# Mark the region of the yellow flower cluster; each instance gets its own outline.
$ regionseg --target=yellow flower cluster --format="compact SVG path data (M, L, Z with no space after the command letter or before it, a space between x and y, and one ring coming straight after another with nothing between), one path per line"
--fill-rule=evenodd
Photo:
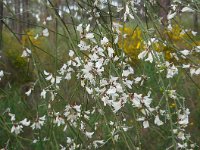
M139 54L144 47L144 43L141 30L137 27L136 29L133 29L129 27L124 27L126 28L121 29L121 31L124 35L119 38L119 42L118 43L120 48L124 50L124 51L133 61L137 61L138 54Z
M177 25L175 25L171 28L173 29L165 29L163 33L162 41L157 42L153 44L154 49L159 52L163 52L166 60L171 61L175 61L172 56L171 53L176 53L178 49L179 50L183 50L186 49L191 50L193 45L192 46L192 42L190 40L191 37L194 38L190 31L184 31ZM167 43L164 43L165 42Z
M183 31L178 25L174 25L171 29L166 29L161 33L163 33L161 38L159 35L159 40L160 38L162 39L158 41L153 43L152 46L153 49L158 52L163 52L164 55L166 60L171 61L175 61L172 57L171 53L176 53L178 49L179 50L182 50L186 49L191 50L194 45L194 43L190 40L193 39L194 39L194 35L190 32L192 31L187 31L183 32ZM124 27L121 31L124 36L121 36L118 43L120 48L123 49L126 54L133 60L131 61L137 62L138 58L137 58L139 53L144 50L146 46L145 46L143 38L141 29L138 27L135 29L133 29L129 27Z
M34 32L35 31L31 30L27 32L26 33L26 34L22 36L22 37L21 41L23 46L28 46L26 45L32 44L38 46L41 44L42 40L43 37L39 36L40 37L36 37Z

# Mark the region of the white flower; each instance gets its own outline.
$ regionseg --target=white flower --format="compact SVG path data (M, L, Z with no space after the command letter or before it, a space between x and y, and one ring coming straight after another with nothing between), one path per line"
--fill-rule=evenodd
M88 138L92 138L92 135L95 133L93 132L87 132L87 130L85 134Z
M190 113L189 109L186 109L184 112L184 114L180 114L178 115L179 121L178 123L182 125L187 125L189 122L189 117L188 117Z
M163 123L161 120L160 120L158 115L156 115L154 122L155 124L159 126L164 124Z
M90 28L90 24L87 25L85 30L87 31L85 32L89 32Z
M144 60L147 61L148 61L152 63L153 61L153 57L151 52L146 50L142 52L138 55L138 59L139 59L143 60L147 55L148 53L148 57Z
M145 117L141 117L136 120L138 121L144 121L145 119Z
M66 80L70 80L71 78L71 73L67 73L65 77Z
M101 40L101 45L104 45L108 43L109 41L106 37L102 37L104 38Z
M200 46L196 46L195 48L195 52L199 53L200 51Z
M61 82L62 78L63 77L57 76L56 76L55 80L56 82L55 83L58 84ZM55 81L51 81L51 83L54 83L54 82Z
M150 103L151 105L152 99L150 98L150 94L148 94L148 95L143 97L141 100L141 102L145 104L146 107L150 108Z
M181 131L179 132L177 137L182 140L185 140L185 137L184 132Z
M137 84L143 79L141 77L137 77L134 79L135 83L136 84Z
M24 131L22 130L23 126L18 124L19 125L14 124L16 125L13 125L11 129L11 133L13 133L14 132L17 136L20 132Z
M49 32L47 28L43 30L42 33L43 36L48 37L49 36Z
M127 127L123 127L123 129L126 133L127 132L129 128Z
M115 103L113 100L111 104L114 109L113 113L114 112L115 113L119 110L121 109L122 105L122 101L117 101L119 102L116 101Z
M21 56L22 57L29 57L31 54L31 50L27 48L23 51L23 52Z
M11 121L15 121L15 114L9 113L7 114L11 117Z
M104 145L106 143L102 140L97 140L93 141L93 144L95 148L98 148L100 144L101 145ZM98 145L98 144L99 144L99 145Z
M174 18L175 17L177 13L176 12L172 13L171 12L167 15L167 19L170 20Z
M74 140L69 137L67 137L67 143L69 144L73 142L73 141Z
M190 51L188 50L183 50L181 51L180 52L180 53L186 56L190 54Z
M192 31L190 32L193 34L191 35L196 36L198 32Z
M116 93L116 88L112 86L107 90L106 94L107 92L108 95L112 95Z
M46 75L46 76L50 74L45 70L44 71L44 75Z
M134 74L134 72L133 68L129 67L127 70L123 70L122 76L126 77L130 75L130 74Z
M124 23L126 21L128 16L132 19L134 19L134 17L130 12L130 10L128 4L126 4L126 9L124 15Z
M111 120L109 124L112 126L114 125L114 122L112 121Z
M25 126L29 126L30 125L30 121L31 120L27 121L27 118L26 118L21 121L20 122L21 124Z
M3 70L0 70L0 81L1 79L4 75L4 74Z
M111 103L108 96L104 96L104 98L103 96L101 100L103 101L105 107L108 103L109 106Z
M98 68L98 69L102 68L103 63L104 59L97 59L99 60L95 63L95 67ZM100 71L101 70L99 70L99 71Z
M190 68L190 64L184 64L183 63L182 68Z
M173 99L177 99L177 95L176 90L167 90L168 94L169 97Z
M116 45L118 43L119 39L118 35L117 37L116 35L114 42Z
M46 19L47 21L51 21L52 20L52 16L48 16Z
M149 61L151 64L153 61L153 57L151 52L149 52L148 55L147 59L145 59L145 61Z
M31 88L26 92L24 93L28 96L30 96L31 92L32 92L32 88Z
M171 65L170 64L169 62L166 62L167 69L167 73L166 77L169 78L173 78L174 76L174 75L178 74L178 69L173 65L175 64Z
M186 149L188 147L187 143L182 143L184 144L178 143L178 145L177 145L179 149ZM192 150L194 149L189 149Z
M108 47L108 55L111 59L113 56L114 52L113 48Z
M199 68L195 71L195 75L199 75L200 73L200 68Z
M53 78L52 74L49 74L49 76L45 78L47 81L51 80Z
M81 112L81 105L76 105L72 107L78 112Z
M73 50L69 50L69 56L72 57L74 56L74 51Z
M65 123L64 119L63 119L57 112L56 117L54 121L55 125L56 123L59 128L60 125L64 125Z
M77 32L78 30L81 34L83 31L83 29L82 24L79 24L77 27Z
M139 59L143 60L144 58L144 56L145 58L148 53L148 51L144 50L146 51L141 52L138 56L138 60Z
M45 114L44 116L39 118L40 119L36 119L36 120L31 126L33 130L36 129L41 129L41 128L44 124L45 118Z
M172 25L170 23L167 28L168 28L169 31L172 31Z
M183 7L185 8L182 8L181 12L194 12L194 10L188 7Z
M178 130L177 129L173 129L173 133L176 134L178 133Z
M34 139L32 143L34 144L38 142L40 140Z
M44 100L46 97L46 90L43 89L40 95Z
M66 150L66 148L60 144L61 149L59 150Z
M141 108L142 107L141 102L140 102L142 98L142 94L133 93L135 94L134 95L132 101L134 107Z
M132 87L133 81L131 80L125 79L123 82L127 87L131 89Z
M79 44L78 43L78 47L81 48L79 49L85 51L89 49L90 47L90 45L88 45L83 41L81 40Z
M149 123L146 119L143 123L143 127L146 128L148 128L149 127Z
M94 34L92 33L88 33L85 35L86 39L93 39L94 38Z
M35 35L34 39L37 40L39 36L37 33L36 36Z
M88 94L92 94L93 93L93 89L88 87L86 87L86 92L87 90Z
M190 68L190 73L192 77L194 75L196 71L195 68L191 67L193 68Z

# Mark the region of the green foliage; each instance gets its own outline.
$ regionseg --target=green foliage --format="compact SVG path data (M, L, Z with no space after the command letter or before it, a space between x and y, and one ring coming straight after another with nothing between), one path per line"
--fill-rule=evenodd
M4 31L3 36L3 40L4 46L3 51L5 62L5 67L6 71L10 74L9 77L8 77L11 82L18 83L24 83L31 80L32 78L29 71L29 62L23 58L21 57L23 49L24 49L20 43L16 39L12 34L7 31Z

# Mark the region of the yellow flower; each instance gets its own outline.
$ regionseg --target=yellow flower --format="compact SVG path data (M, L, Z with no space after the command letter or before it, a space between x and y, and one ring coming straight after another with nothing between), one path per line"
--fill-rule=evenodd
M173 102L170 106L170 108L175 108L176 106L175 102L174 104Z
M36 36L33 30L31 30L26 33L26 34L22 36L22 40L21 41L23 45L23 46L27 46L30 42L30 44L35 44L33 45L39 46L40 45L43 38L44 37L37 37L36 39Z
M119 41L118 43L120 48L124 50L124 51L132 60L133 61L139 60L137 59L139 52L140 54L141 50L144 46L142 35L141 29L137 27L137 28L133 30L132 28L128 27L123 27L125 28L121 29L122 34L126 35L124 36L120 35Z
M166 28L163 33L163 36L158 38L160 38L163 40L159 40L153 43L152 46L153 49L158 52L162 52L163 53L166 60L176 63L177 61L173 56L172 58L172 53L177 53L178 50L184 50L182 49L192 50L192 47L195 46L193 41L190 39L195 37L194 36L191 31L185 31L182 29L177 25L172 25L171 29ZM138 27L134 29L133 28L124 26L126 27L120 29L121 33L118 44L119 48L123 49L126 54L131 58L131 63L137 63L138 61L138 56L142 51L146 49L147 45L146 47L142 34L142 30ZM181 61L186 61L184 60L178 60Z

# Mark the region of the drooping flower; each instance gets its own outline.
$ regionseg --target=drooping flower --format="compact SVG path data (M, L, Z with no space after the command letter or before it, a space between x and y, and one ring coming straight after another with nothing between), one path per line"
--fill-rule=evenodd
M47 94L46 90L43 89L40 95L44 100L46 97L46 92Z
M29 57L31 54L31 50L27 48L23 51L23 52L21 56L22 57Z
M26 92L24 93L28 96L30 96L33 89L31 88Z
M50 36L49 35L49 31L46 27L42 32L42 35L46 37Z
M86 131L85 133L86 137L91 138L92 138L92 134L93 136L94 132L88 132Z
M149 61L151 64L153 61L153 57L151 52L146 50L142 52L138 55L138 59L144 60L143 59L147 56L148 56L145 60L145 61Z
M154 122L155 124L159 126L162 125L163 125L163 123L160 119L158 115L156 115Z
M29 126L30 125L30 121L31 120L27 121L27 118L26 118L21 121L20 122L21 124L25 126Z
M56 118L54 119L54 123L57 124L58 128L60 125L64 125L65 124L65 120L59 115L59 111L57 114L56 112Z
M21 133L23 130L22 131L23 126L19 124L14 124L11 129L11 133L13 133L13 132L17 135Z
M0 70L0 81L1 79L4 75L4 74L3 70Z
M171 63L167 62L166 61L167 73L166 77L168 78L172 78L176 75L178 74L178 70L175 66L174 64L169 64Z
M43 126L46 119L45 120L46 116L44 115L43 117L37 118L33 124L31 126L33 130L36 129L41 129L42 125Z
M108 41L107 37L103 37L103 39L101 41L101 45L105 45L108 44L109 40Z
M192 8L188 7L183 7L181 11L182 12L194 12L194 10Z
M46 19L47 21L51 21L52 20L52 16L48 16Z

